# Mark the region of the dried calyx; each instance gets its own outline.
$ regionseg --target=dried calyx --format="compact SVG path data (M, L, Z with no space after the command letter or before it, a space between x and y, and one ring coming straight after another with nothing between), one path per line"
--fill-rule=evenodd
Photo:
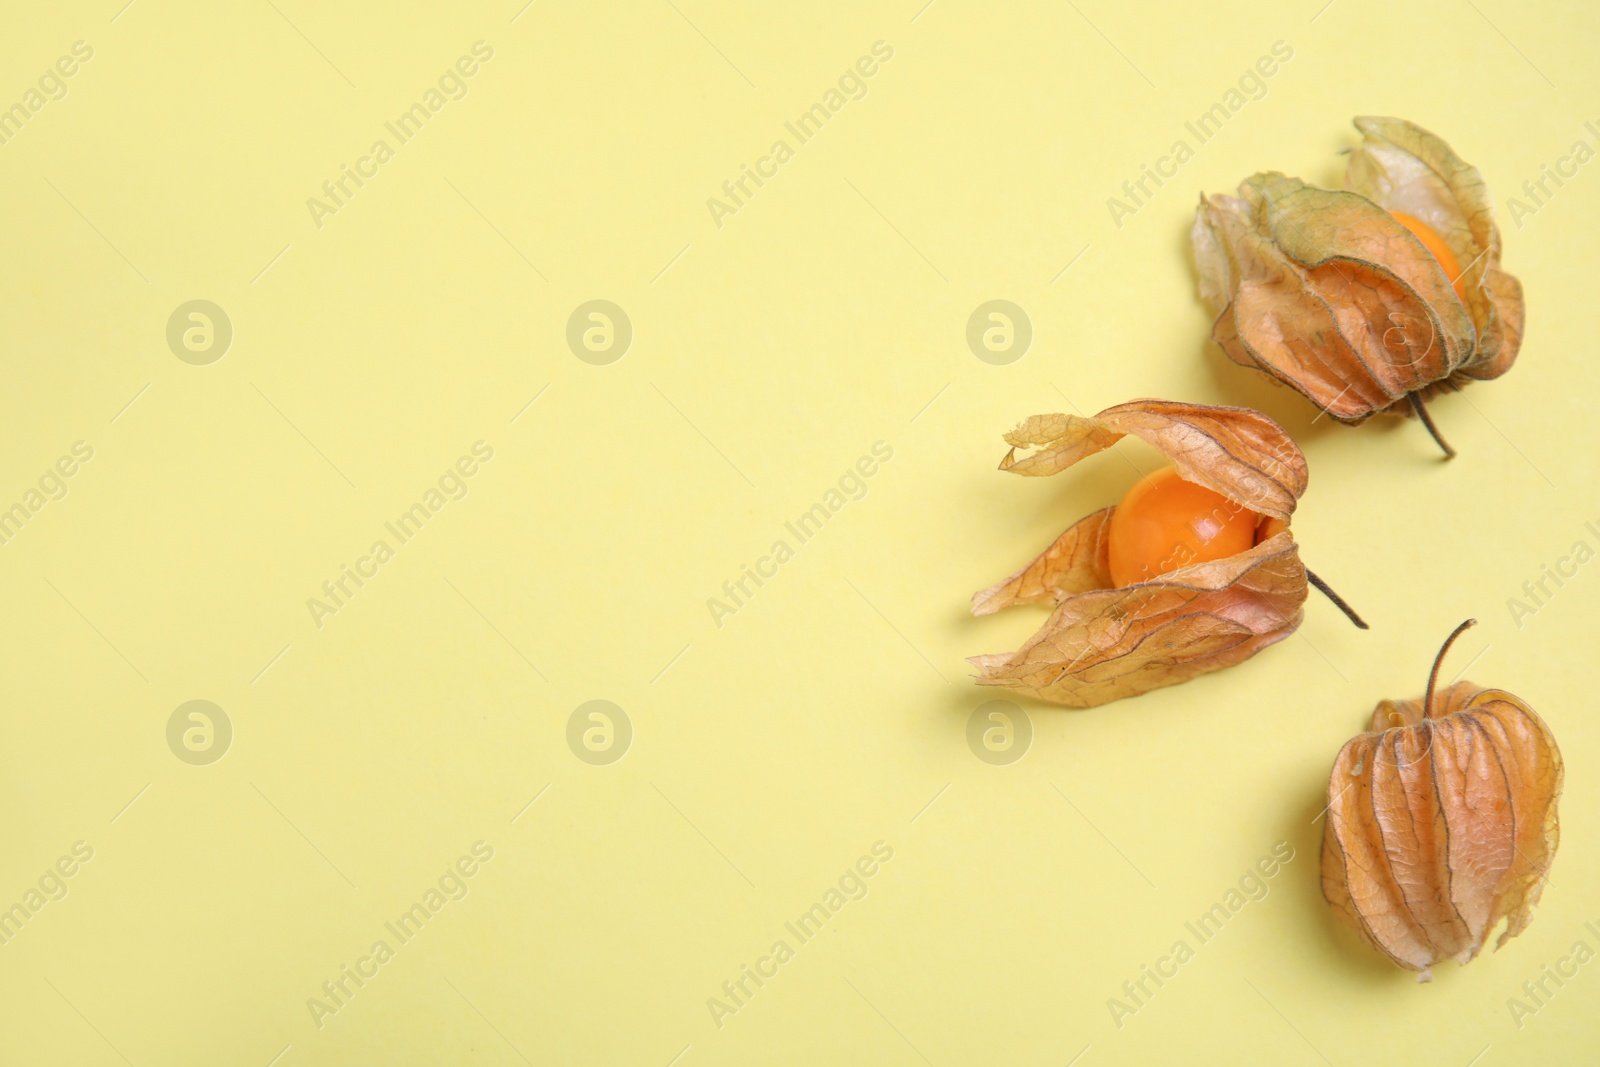
M1052 702L1083 708L1138 694L1240 662L1292 633L1300 622L1309 582L1326 587L1308 576L1288 525L1309 476L1300 449L1272 420L1254 410L1142 399L1107 409L1092 417L1057 414L1034 416L1005 436L1011 448L1000 469L1030 476L1053 475L1133 434L1170 459L1174 476L1150 475L1121 504L1097 511L1071 526L1027 567L973 597L973 614L988 614L1016 604L1044 601L1054 609L1043 627L1016 652L973 657L980 685L1004 686ZM1146 525L1180 530L1189 523L1206 528L1203 545L1186 536L1116 549L1120 536L1140 542ZM1162 515L1161 508L1175 500L1202 511L1198 515Z
M1330 775L1322 855L1322 891L1336 913L1378 951L1427 980L1435 963L1453 958L1464 964L1474 958L1503 919L1507 924L1495 947L1525 929L1545 884L1558 841L1557 805L1563 781L1563 763L1551 731L1531 707L1510 693L1459 681L1441 689L1437 681L1446 651L1474 621L1468 619L1449 636L1435 659L1423 699L1379 702L1366 731L1343 746Z
M1500 268L1501 243L1483 177L1434 134L1401 119L1364 117L1354 120L1364 140L1350 152L1345 191L1321 189L1274 171L1255 174L1240 184L1238 197L1218 194L1202 198L1192 231L1202 297L1216 316L1212 337L1230 358L1295 388L1334 418L1351 424L1385 411L1418 417L1446 454L1454 456L1427 412L1425 399L1506 373L1515 360L1524 328L1521 283Z

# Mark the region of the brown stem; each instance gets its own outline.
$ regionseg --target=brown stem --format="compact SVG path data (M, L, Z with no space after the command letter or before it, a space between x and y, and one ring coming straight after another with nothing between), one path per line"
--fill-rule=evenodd
M1463 632L1476 624L1477 619L1469 618L1459 625L1445 640L1437 655L1432 668L1422 707L1423 718L1431 718L1433 700L1437 680L1442 662L1447 652L1456 640Z
M1443 451L1447 459L1454 458L1457 453L1443 438L1427 410L1419 393L1411 392L1406 395L1413 410L1422 422L1431 436Z
M1369 629L1368 625L1343 598L1333 591L1329 585L1307 567L1306 573L1308 581L1324 595L1347 616L1354 625L1363 630Z

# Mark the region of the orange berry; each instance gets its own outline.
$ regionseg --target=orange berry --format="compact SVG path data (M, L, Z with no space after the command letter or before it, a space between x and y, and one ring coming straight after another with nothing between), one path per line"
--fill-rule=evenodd
M1261 516L1209 489L1181 478L1170 465L1143 477L1129 490L1112 515L1108 531L1110 572L1114 586L1123 587L1196 563L1226 558L1253 547Z
M1465 289L1458 260L1437 232L1420 220L1411 215L1391 210L1392 217L1419 239L1436 260L1450 280L1458 298L1465 304L1466 300Z
M1288 529L1288 523L1281 519L1274 517L1264 517L1258 526L1255 535L1255 543L1259 544Z

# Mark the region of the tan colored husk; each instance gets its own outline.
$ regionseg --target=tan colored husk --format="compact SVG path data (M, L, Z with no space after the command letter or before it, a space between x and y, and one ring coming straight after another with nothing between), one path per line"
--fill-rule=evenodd
M1514 362L1522 338L1524 313L1520 282L1500 269L1500 239L1487 189L1478 171L1460 159L1442 139L1411 123L1395 118L1361 117L1354 120L1364 142L1351 151L1344 192L1320 189L1275 172L1259 173L1241 183L1238 197L1216 194L1201 199L1192 231L1202 297L1216 316L1212 337L1230 358L1292 386L1334 418L1353 423L1385 410L1412 414L1407 394L1428 395L1503 374ZM1437 232L1459 262L1464 302L1434 255L1389 212L1411 214Z
M1476 957L1499 922L1508 921L1495 948L1527 927L1545 883L1558 841L1557 805L1563 782L1563 761L1549 728L1527 704L1510 693L1461 681L1437 693L1430 714L1419 700L1380 702L1366 732L1345 743L1331 771L1322 853L1322 891L1336 913L1387 958L1429 980L1432 966L1451 957L1464 964Z
M1288 530L1229 558L1187 566L1123 588L1111 588L1106 532L1114 506L1080 519L1024 569L973 597L973 614L989 614L1019 603L1048 602L1055 608L1043 627L1017 652L973 657L978 684L1011 688L1054 703L1084 708L1131 696L1240 662L1295 631L1307 593L1307 576ZM1249 510L1288 521L1308 480L1304 458L1291 439L1269 418L1247 409L1137 399L1088 417L1056 414L1030 417L1004 438L1012 447L999 468L1032 477L1054 474L1132 434L1145 440L1170 458L1180 476L1209 488ZM1019 459L1017 449L1038 449Z

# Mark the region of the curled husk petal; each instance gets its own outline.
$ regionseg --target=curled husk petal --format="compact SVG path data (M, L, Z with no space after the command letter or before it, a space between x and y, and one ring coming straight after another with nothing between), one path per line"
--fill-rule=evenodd
M1524 329L1521 283L1500 269L1501 241L1482 176L1432 133L1402 119L1362 117L1354 120L1364 142L1351 151L1345 191L1323 190L1274 172L1256 174L1240 184L1238 197L1216 194L1201 199L1192 231L1202 298L1214 313L1213 339L1233 361L1261 370L1300 391L1331 416L1352 423L1391 409L1410 414L1408 394L1428 395L1503 374L1514 362ZM1434 230L1459 262L1460 279L1451 278L1430 251L1390 211L1412 215Z
M973 614L988 614L1016 604L1042 602L1053 606L1052 615L1017 652L971 657L981 685L1002 686L1059 704L1086 708L1175 683L1242 661L1295 631L1307 593L1307 577L1291 534L1286 530L1232 557L1188 566L1121 588L1111 588L1107 532L1114 506L1077 521L1022 571L973 596ZM1059 414L1032 416L1004 437L1012 447L1000 469L1035 477L1057 473L1131 434L1145 440L1168 457L1181 477L1205 486L1248 509L1288 521L1307 483L1306 461L1293 441L1269 418L1248 409L1141 400L1109 408L1092 417ZM1019 458L1018 449L1036 449Z
M1430 714L1419 700L1380 702L1366 731L1345 744L1330 775L1322 854L1322 891L1336 913L1378 951L1427 980L1433 965L1451 957L1464 964L1476 957L1497 925L1507 920L1495 948L1525 929L1543 889L1558 842L1557 804L1564 779L1561 755L1547 726L1527 704L1510 693L1461 681L1438 693Z

